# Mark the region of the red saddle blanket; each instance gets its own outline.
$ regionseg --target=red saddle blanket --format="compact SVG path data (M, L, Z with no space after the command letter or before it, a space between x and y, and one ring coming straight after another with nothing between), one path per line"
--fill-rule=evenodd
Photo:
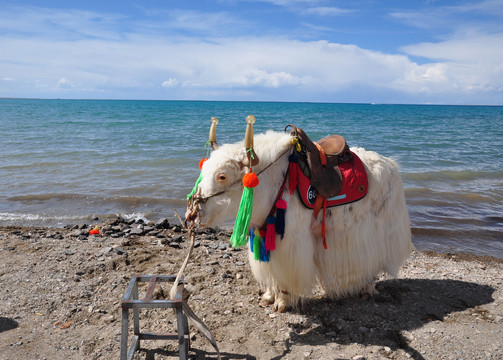
M338 165L341 172L343 185L339 194L334 197L327 199L327 207L331 207L346 204L360 200L367 194L368 188L368 177L364 165L357 155L351 152L352 158L349 160ZM302 201L306 207L313 209L318 193L316 189L311 185L310 178L303 173L298 164L296 164L297 170L297 187Z

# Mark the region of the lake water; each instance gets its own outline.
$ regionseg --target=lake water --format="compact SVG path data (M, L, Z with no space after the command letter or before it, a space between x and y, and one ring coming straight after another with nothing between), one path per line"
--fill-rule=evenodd
M184 209L186 197L199 173L198 162L205 154L204 145L207 139L211 116L220 118L218 129L218 143L235 142L243 139L246 115L256 115L255 133L273 129L280 131L290 122L303 129L315 140L329 134L342 134L351 146L359 146L395 158L400 164L415 242L417 248L446 252L465 252L503 257L503 107L295 103L252 102L153 101L75 100L20 100L0 99L0 225L34 225L57 226L90 221L93 216L103 217L117 214L153 219L173 216L173 208Z

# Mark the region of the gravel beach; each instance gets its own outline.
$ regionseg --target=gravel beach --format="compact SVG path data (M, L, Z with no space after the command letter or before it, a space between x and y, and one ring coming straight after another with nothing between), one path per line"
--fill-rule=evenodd
M468 255L414 252L401 270L398 279L381 276L377 283L378 294L371 297L349 297L334 301L327 299L320 288L300 309L281 314L259 305L260 296L259 289L249 269L246 248L232 250L228 240L230 232L217 229L200 229L196 236L196 247L185 273L185 279L193 293L188 302L196 314L205 321L218 343L223 359L503 359L503 259ZM118 359L120 351L121 321L121 300L132 276L137 274L176 275L189 247L187 236L181 228L165 219L156 223L139 223L119 218L62 228L0 227L0 360L29 359ZM176 318L170 310L151 309L140 311L141 331L163 333L176 331ZM176 341L144 341L135 359L178 359L178 350ZM191 324L190 359L216 359L217 355L207 340ZM154 292L157 299L165 298L169 290L168 286L157 286ZM95 225L101 226L99 235L88 235Z

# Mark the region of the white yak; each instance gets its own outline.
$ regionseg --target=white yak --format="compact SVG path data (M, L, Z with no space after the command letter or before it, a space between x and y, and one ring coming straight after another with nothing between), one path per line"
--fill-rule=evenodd
M318 281L329 297L334 298L360 293L375 293L375 277L384 271L394 277L413 249L408 212L405 201L403 186L396 163L391 159L361 148L350 148L363 162L368 175L368 192L364 198L354 203L328 208L326 212L326 236L327 250L323 246L321 236L311 228L312 211L302 204L297 192L284 191L283 198L287 203L284 238L276 237L276 249L270 253L270 262L262 262L255 260L250 250L249 260L253 274L264 292L262 298L262 304L273 304L275 310L282 312L298 304L300 300L310 296ZM241 180L248 168L242 164L246 154L242 143L221 145L202 166L202 178L197 191L197 196L205 200L197 204L197 218L191 219L201 226L213 226L236 217L243 189ZM260 161L253 169L261 181L255 189L251 223L258 228L264 223L274 203L289 166L288 156L293 152L292 137L289 133L269 131L264 134L255 135L254 149ZM317 220L321 224L321 211Z

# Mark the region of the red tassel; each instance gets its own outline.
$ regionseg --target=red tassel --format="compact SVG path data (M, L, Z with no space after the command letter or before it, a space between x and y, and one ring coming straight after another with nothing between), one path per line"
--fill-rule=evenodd
M322 228L322 233L323 243L324 249L327 249L326 238L325 219L326 215L327 201L328 200L324 199L323 204L323 209Z
M298 159L297 155L294 153L289 156L289 162L290 160L288 172L289 181L289 185L290 195L292 195L298 183L297 174L297 169Z
M275 250L275 243L276 233L275 224L276 220L273 216L269 216L267 219L267 226L265 240L265 244L266 250L271 251Z

